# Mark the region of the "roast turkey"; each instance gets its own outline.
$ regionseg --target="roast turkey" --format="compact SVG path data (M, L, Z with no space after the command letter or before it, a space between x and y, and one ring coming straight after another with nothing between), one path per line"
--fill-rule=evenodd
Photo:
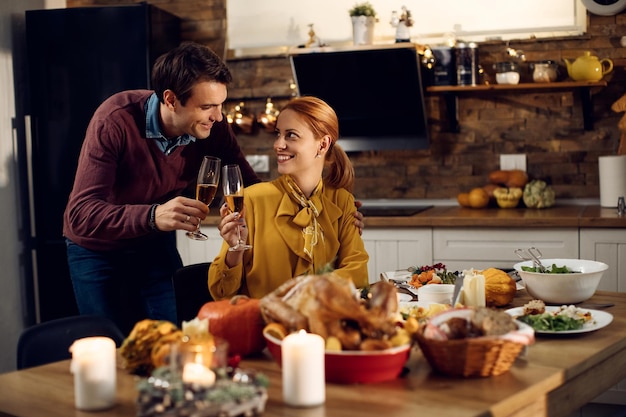
M352 281L329 272L329 274L301 276L290 280L260 300L261 313L267 323L276 322L280 323L290 332L301 329L318 334L326 339L331 336L337 337L341 343L344 350L360 350L383 349L389 347L388 339L395 334L398 305L396 289L391 283L380 282L372 286L367 298L361 298Z

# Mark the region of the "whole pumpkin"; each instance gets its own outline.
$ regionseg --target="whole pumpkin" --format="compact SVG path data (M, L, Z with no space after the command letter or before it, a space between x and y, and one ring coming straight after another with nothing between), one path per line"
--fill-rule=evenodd
M515 296L517 290L515 281L505 272L496 268L489 268L482 271L482 274L485 278L485 299L487 307L502 307L510 304Z
M197 315L199 319L208 319L209 332L213 335L227 341L229 345L229 355L248 356L262 351L267 346L262 333L265 323L261 314L258 299L253 299L243 295L238 295L228 300L212 301L204 304L200 309Z

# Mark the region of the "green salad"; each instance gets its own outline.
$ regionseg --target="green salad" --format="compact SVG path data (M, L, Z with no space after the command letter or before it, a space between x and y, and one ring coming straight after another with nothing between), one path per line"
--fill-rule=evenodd
M570 269L565 265L561 267L557 266L556 264L552 264L552 266L546 268L544 272L545 273L561 274L568 273L576 273L580 271L574 271ZM538 267L521 266L521 269L526 272L541 272Z
M585 318L574 318L567 315L546 312L542 314L535 314L520 316L517 319L533 327L533 329L543 331L557 331L578 330L582 328L585 322Z

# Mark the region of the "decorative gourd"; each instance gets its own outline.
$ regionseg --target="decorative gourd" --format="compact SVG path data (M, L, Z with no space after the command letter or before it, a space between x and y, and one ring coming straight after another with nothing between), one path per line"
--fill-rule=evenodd
M526 172L522 170L516 169L511 170L501 170L493 171L489 174L488 178L491 183L511 188L512 187L523 188L528 182L528 176Z
M482 274L485 278L485 295L486 305L489 307L502 307L510 304L515 296L517 290L515 282L507 273L499 269L493 268L489 268L482 271Z
M525 205L529 208L549 208L555 204L555 193L551 186L548 185L545 181L539 180L533 180L526 185L523 192L523 200Z
M238 295L228 300L206 302L200 309L197 316L200 319L208 319L209 332L214 336L222 338L229 343L229 356L237 355L246 356L260 352L265 348L266 343L262 334L265 324L260 311L258 299L252 299L243 295Z
M497 203L500 208L514 208L518 205L523 193L521 188L516 187L506 188L501 187L494 190L493 194L496 199Z

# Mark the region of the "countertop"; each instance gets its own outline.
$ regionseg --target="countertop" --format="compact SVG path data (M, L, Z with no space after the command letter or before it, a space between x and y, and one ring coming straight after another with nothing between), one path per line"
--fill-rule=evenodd
M626 215L619 216L615 208L603 208L598 205L556 205L546 209L529 209L525 208L505 209L494 208L478 209L465 208L458 206L434 206L413 216L395 217L369 217L365 218L366 227L469 227L492 228L526 228L530 227L571 228L587 227L598 228L626 228Z
M394 208L428 206L433 206L412 216L371 216L365 218L366 228L385 227L468 227L491 228L526 228L531 227L548 228L626 228L626 215L619 216L616 208L602 208L597 200L567 200L557 201L554 207L543 209L516 208L512 209L489 208L477 209L459 207L455 200L363 200L363 206L368 207L385 207ZM219 218L211 215L202 224L207 225L217 225Z

